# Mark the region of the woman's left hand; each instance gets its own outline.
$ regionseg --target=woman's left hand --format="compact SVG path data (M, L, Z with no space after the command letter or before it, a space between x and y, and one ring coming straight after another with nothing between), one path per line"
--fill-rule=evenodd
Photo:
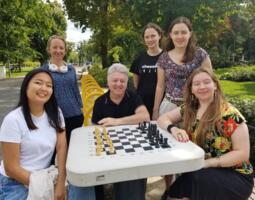
M187 142L189 141L189 137L185 130L177 128L178 127L173 127L172 130L172 136L177 140L180 142Z
M54 200L65 200L66 198L66 188L64 183L57 181L56 185L55 185Z

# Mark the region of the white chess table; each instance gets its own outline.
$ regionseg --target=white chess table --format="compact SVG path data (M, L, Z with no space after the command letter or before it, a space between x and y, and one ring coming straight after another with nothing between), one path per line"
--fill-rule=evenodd
M204 163L204 151L192 142L181 143L175 140L168 132L158 128L165 139L167 137L170 148L157 148L153 147L153 149L144 151L142 148L138 149L134 148L135 152L126 152L123 150L117 150L115 154L108 155L104 151L100 156L96 155L96 147L94 135L95 126L76 128L72 133L67 159L66 167L67 169L67 178L73 185L80 186L91 186L130 180L132 180L154 176L187 172L197 170L202 168ZM108 130L119 132L124 129L136 130L139 125L128 125L124 126L107 127ZM114 142L114 146L118 144ZM146 144L150 146L149 142Z

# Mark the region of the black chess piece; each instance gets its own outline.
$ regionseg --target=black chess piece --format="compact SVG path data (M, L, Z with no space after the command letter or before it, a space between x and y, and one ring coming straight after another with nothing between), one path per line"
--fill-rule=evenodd
M153 137L152 137L149 142L150 142L150 145L155 145L155 142Z
M156 139L155 142L155 147L158 148L160 147L159 143L159 139Z
M163 136L164 135L160 134L159 142L162 146L163 142Z
M162 148L167 148L171 146L168 144L168 138L164 138L163 141Z
M140 131L141 129L141 133L146 133L146 129L144 125L142 124Z

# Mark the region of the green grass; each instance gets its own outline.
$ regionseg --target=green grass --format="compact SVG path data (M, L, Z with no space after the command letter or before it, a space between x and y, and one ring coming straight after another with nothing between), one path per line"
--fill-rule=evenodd
M251 99L255 100L255 82L236 82L224 80L220 80L223 91L226 96L237 97L238 97L242 99Z
M223 91L226 96L234 97L238 97L242 99L251 99L255 100L255 82L237 82L225 80L220 80ZM215 74L219 77L220 74L233 71L245 69L250 69L255 70L255 66L254 65L252 66L235 66L227 68L219 68L215 70L214 69Z

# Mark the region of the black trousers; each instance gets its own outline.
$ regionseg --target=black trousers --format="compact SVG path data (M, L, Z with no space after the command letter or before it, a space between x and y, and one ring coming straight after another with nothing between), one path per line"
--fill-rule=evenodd
M145 196L146 190L147 179L137 179L139 180L135 180L119 182L113 184L114 200L145 200ZM95 186L96 196L96 200L104 200L105 195L104 192L104 186L102 185L98 185L100 186Z
M67 145L69 148L69 144L71 136L71 132L76 128L78 128L82 126L84 120L84 116L82 114L80 115L67 118L65 118L65 125L66 131Z
M176 181L171 186L168 194L170 197L179 198L188 197L192 200L246 200L250 195L252 191L254 183L253 180L253 176L251 173L250 175L242 174L232 169L228 168L207 168L196 171L185 173L178 177Z
M81 127L83 123L84 117L83 115L78 115L80 116L76 116L63 119L65 120L66 137L67 141L67 147L69 147L69 144L72 130L74 130L76 128ZM54 165L55 165L56 150L56 148L52 157L51 164Z

